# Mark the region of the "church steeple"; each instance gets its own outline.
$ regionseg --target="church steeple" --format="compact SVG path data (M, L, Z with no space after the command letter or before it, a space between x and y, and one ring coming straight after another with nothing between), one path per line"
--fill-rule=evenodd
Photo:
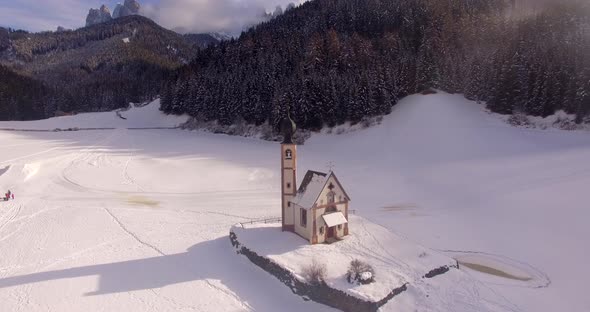
M283 140L282 144L293 144L292 140L293 136L294 135L296 130L296 126L295 122L291 119L290 114L289 112L287 116L281 123L281 131L283 135Z
M296 182L296 175L297 155L296 144L293 143L293 136L296 130L296 125L289 115L281 123L281 131L283 135L283 140L281 144L281 184L282 206L282 231L294 231L294 211L290 201L295 197L297 191Z

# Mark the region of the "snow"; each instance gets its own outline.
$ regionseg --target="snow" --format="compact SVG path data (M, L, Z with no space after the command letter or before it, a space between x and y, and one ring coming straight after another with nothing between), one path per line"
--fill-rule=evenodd
M130 39L127 37L122 39L124 43L130 43Z
M187 121L189 116L182 116L164 115L159 111L160 103L158 99L143 107L132 107L127 111L120 112L121 115L128 119L123 119L117 116L115 111L111 112L91 113L83 113L72 116L68 116L56 117L43 120L20 122L16 121L0 122L0 129L35 130L41 130L99 128L144 128L149 127L153 128L162 127L175 127Z
M331 310L322 305L303 301L273 277L236 255L229 245L228 230L235 223L280 215L280 164L278 143L175 129L129 130L125 128L173 127L185 121L185 116L162 116L154 104L120 113L128 120L119 119L114 112L85 114L28 122L0 122L0 128L26 129L117 128L110 130L67 132L30 132L0 131L0 191L13 190L16 200L0 203L0 298L3 310L50 311L99 310L218 311ZM590 183L590 136L587 132L515 128L459 95L440 94L408 96L377 126L340 135L317 133L298 149L298 173L317 168L332 161L340 181L352 198L350 209L399 238L425 248L411 265L436 254L531 279L523 281L490 275L465 267L408 290L383 311L391 311L400 306L413 307L421 311L479 311L478 303L490 297L508 311L590 311L590 301L584 292L590 272L587 262L590 252L585 241L590 234L587 194ZM396 251L396 241L377 238L382 250ZM458 287L463 284L478 285L480 292ZM351 234L363 233L351 220ZM399 270L402 277L412 273Z
M319 195L322 191L326 183L330 176L324 175L314 174L311 180L308 184L303 192L298 192L294 198L292 202L300 206L308 209L312 207L318 198Z
M347 223L347 221L342 212L333 212L335 213L326 214L322 215L322 217L326 223L328 227L332 227L343 224Z
M295 234L281 231L280 224L256 224L237 226L232 229L237 236L239 242L259 255L266 257L290 271L301 280L305 280L305 268L315 260L327 266L325 282L330 286L365 300L378 301L384 298L393 290L402 286L408 282L410 291L403 293L389 302L385 307L385 311L407 311L415 309L429 311L460 311L466 308L464 300L477 305L480 311L503 311L504 299L495 295L468 275L458 270L452 270L444 275L431 279L423 279L424 275L433 269L457 264L452 258L425 248L396 235L386 229L357 216L350 216L350 224L353 234L336 243L312 245ZM364 285L350 284L346 279L346 273L351 262L356 259L371 265L375 271L375 282ZM414 299L408 307L407 297ZM437 290L435 294L431 293L432 289L444 289L444 291ZM464 296L454 296L448 294L464 294Z
M362 272L360 275L360 277L362 281L366 281L370 280L373 276L374 275L370 272Z

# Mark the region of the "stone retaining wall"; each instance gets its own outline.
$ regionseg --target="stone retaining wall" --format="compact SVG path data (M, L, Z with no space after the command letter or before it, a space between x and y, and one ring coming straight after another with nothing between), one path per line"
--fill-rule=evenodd
M265 257L261 256L250 250L239 242L236 234L232 230L229 235L232 246L236 249L237 253L247 257L250 261L275 277L291 289L292 292L300 296L305 300L311 300L343 311L366 312L374 312L387 303L391 299L407 290L407 283L398 288L394 289L384 298L378 302L368 301L352 296L340 290L329 287L327 284L323 283L316 285L312 285L301 281L297 278L289 271Z

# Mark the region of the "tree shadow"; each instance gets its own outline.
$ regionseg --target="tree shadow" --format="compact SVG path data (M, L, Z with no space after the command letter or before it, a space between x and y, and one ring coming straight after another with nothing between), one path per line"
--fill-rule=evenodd
M251 307L256 310L276 310L276 306L283 306L287 301L298 305L302 304L315 310L323 308L313 303L305 302L298 297L292 294L290 290L275 279L258 268L243 257L236 255L227 237L222 237L217 239L200 243L189 248L186 252L148 258L103 264L85 266L60 270L42 272L0 279L0 289L55 280L68 279L90 276L99 276L99 281L96 290L82 295L87 296L94 296L161 288L169 285L202 280L218 280L236 294L242 302L246 302Z
M10 165L5 166L4 168L0 168L0 176L1 176L5 173L10 169Z

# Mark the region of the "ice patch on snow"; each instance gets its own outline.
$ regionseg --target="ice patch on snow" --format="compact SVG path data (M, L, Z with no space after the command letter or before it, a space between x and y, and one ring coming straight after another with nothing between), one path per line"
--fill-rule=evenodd
M532 288L542 288L547 287L551 283L549 278L545 273L529 264L506 257L486 253L474 252L448 252L447 254L451 256L457 260L462 270L468 270L477 272L477 277L485 282L492 283L496 283L521 286Z

